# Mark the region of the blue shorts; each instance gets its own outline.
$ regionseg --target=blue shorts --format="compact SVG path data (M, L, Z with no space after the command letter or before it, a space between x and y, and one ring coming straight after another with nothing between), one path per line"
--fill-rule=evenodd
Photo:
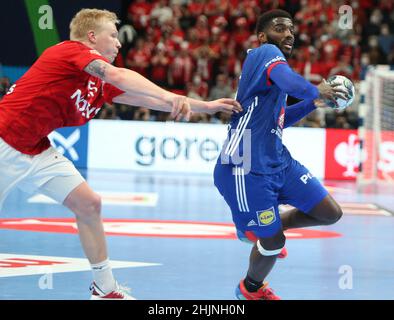
M250 235L265 238L275 235L282 227L278 207L279 204L288 204L293 206L307 214L312 209L326 197L328 193L316 177L309 173L308 169L292 158L289 165L280 172L272 174L258 174L250 172L244 176L242 168L229 165L216 164L214 175L214 179L215 185L231 209L233 220L237 229L238 237L242 240L247 237L251 240Z

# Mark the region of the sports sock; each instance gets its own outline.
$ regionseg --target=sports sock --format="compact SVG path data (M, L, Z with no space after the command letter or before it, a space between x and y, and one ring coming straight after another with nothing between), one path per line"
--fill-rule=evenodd
M256 292L262 285L262 283L254 280L252 279L247 275L245 279L244 280L244 284L248 292Z
M97 264L91 264L91 266L93 274L93 279L98 288L104 293L108 293L112 291L116 288L116 282L113 276L111 267L108 259L105 260Z

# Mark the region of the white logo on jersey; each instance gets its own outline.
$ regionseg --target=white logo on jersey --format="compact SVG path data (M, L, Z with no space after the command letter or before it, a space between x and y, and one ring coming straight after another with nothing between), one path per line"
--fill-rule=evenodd
M55 131L52 132L48 137L50 140L52 145L56 148L59 153L64 154L68 152L70 156L73 161L77 161L79 160L79 156L74 147L73 146L79 141L80 137L80 129L76 129L68 138L66 138L59 133Z
M307 184L308 180L313 178L314 177L309 171L308 173L301 176L300 179L304 184Z
M93 97L98 90L97 87L93 86L96 84L92 81L89 81L88 84L88 97Z
M280 56L276 56L276 57L272 59L265 64L265 68L266 68L271 64L278 61L285 61L286 63L286 59Z
M75 100L75 105L77 109L77 110L81 112L83 116L90 120L92 113L94 113L94 117L98 112L100 108L91 107L90 103L86 100L84 96L82 96L82 92L79 88L71 95L71 99L77 98ZM89 81L88 86L88 92L87 96L90 98L93 97L98 90L93 81Z
M11 94L14 90L16 86L16 84L15 84L11 86L6 94L7 95Z

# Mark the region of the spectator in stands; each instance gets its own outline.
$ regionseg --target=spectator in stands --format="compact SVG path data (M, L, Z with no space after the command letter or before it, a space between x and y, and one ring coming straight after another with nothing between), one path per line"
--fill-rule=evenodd
M153 8L150 14L150 18L157 19L159 23L159 25L162 25L168 21L172 20L173 16L173 12L171 8L171 7L168 6L168 0L159 0L158 2L154 4Z
M394 48L394 35L390 34L389 25L387 24L383 24L381 27L381 31L379 36L378 39L379 46L382 50L384 55L388 56L391 50L393 46Z
M149 19L150 19L150 14L152 9L152 5L151 3L144 0L134 0L136 1L131 1L131 2L128 8L128 18L129 20L137 31L140 31L146 27L147 27Z
M194 74L192 83L187 84L189 85L189 91L196 95L197 96L196 99L206 100L208 98L208 94L209 90L208 83L204 81L202 81L201 76L198 74Z
M192 28L196 31L196 35L198 40L200 44L206 43L209 41L210 35L210 28L209 26L207 17L205 15L202 15L198 16L196 24L194 28Z
M227 75L223 74L219 74L216 78L216 85L212 87L212 88L209 95L209 100L215 100L220 98L231 97L232 97L233 93L230 85L228 79Z
M135 46L125 57L125 64L144 74L148 74L153 81L181 93L189 92L206 100L209 90L214 94L217 88L214 80L225 75L231 85L236 87L242 64L245 58L247 49L255 47L255 38L252 27L257 16L263 11L275 8L286 9L294 14L299 34L293 56L289 61L293 69L315 83L334 74L342 74L355 81L363 77L369 64L394 63L394 1L382 1L352 0L350 4L353 9L353 28L344 30L339 27L338 1L297 0L244 0L197 0L193 1L181 0L154 0L150 1L136 0L129 3L128 16L141 39L136 41ZM158 120L165 120L166 114L157 113ZM211 116L211 121L222 121L218 114L217 118ZM319 113L320 122L323 126L325 122ZM337 125L343 126L340 118ZM152 112L151 118L156 114ZM163 79L166 72L167 78ZM131 117L126 114L125 118Z
M122 105L118 105L117 110L117 114L120 120L133 120L135 108L130 108L130 106L120 104Z
M369 48L368 49L369 63L372 65L385 64L386 62L386 58L383 54L381 49L378 44L378 40L377 36L370 36L368 40L368 44Z
M166 53L164 44L160 42L156 47L155 52L151 60L151 75L150 79L155 83L162 87L168 88L168 72L169 68L170 60Z
M320 54L317 50L312 47L309 48L310 56L309 54L309 59L306 60L304 67L303 74L305 78L314 84L317 84L321 82L323 78L323 76L326 70L322 64L319 60L320 56Z
M193 66L193 61L190 55L189 56L188 43L184 42L180 45L181 49L180 52L175 50L174 56L170 64L168 76L168 82L171 88L178 91L180 94L184 94L186 89L186 84L190 82L192 78Z
M192 16L196 17L201 15L204 13L205 5L205 0L196 0L188 2L188 10Z
M99 119L109 119L114 120L118 119L117 115L117 111L114 104L105 103L101 109L100 108L100 113L98 116Z
M154 120L153 116L152 118L151 116L150 109L142 107L139 107L134 113L134 115L133 120L150 121Z
M148 77L148 68L150 65L151 53L144 47L145 43L143 38L138 38L136 42L136 44L135 48L131 48L128 53L126 59L126 66L134 71L135 71L139 73L145 77Z
M329 76L338 75L342 75L350 79L352 79L353 72L353 68L351 65L351 56L345 55L338 61L337 65L330 70Z
M213 50L212 51L208 44L205 44L196 49L195 53L196 67L196 73L200 75L203 81L207 81L210 85L212 82L213 72L213 68L214 60L218 57Z
M347 115L346 111L345 111L341 113L337 113L335 116L335 122L333 128L342 129L351 129L351 127L347 119Z
M247 19L244 17L240 17L235 21L236 28L231 38L232 38L235 43L235 46L236 50L245 50L244 45L247 41L251 35L251 32L249 31Z

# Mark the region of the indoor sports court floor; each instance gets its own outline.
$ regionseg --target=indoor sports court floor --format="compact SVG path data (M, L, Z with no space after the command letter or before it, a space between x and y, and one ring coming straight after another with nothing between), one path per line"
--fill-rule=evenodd
M104 171L89 171L87 178L92 187L103 196L103 211L110 255L118 282L132 288L132 295L138 299L161 300L221 300L234 299L234 290L237 283L245 274L250 250L250 246L235 239L230 212L214 187L210 176L194 176ZM353 183L326 183L330 191L342 206L345 214L340 222L332 226L287 231L288 258L278 262L268 279L275 292L284 299L394 299L394 219L392 211L394 207L394 189L383 189L377 194L373 192L358 194ZM8 198L0 215L0 299L88 299L91 274L81 249L72 215L68 210L40 195L29 195L16 191Z

